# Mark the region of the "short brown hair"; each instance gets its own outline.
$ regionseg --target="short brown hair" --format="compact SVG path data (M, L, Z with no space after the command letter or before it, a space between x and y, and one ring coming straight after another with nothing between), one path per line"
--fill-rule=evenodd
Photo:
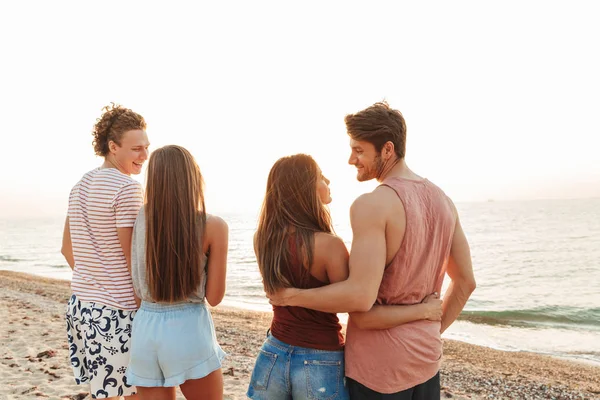
M380 153L385 143L389 141L393 143L396 155L401 159L405 157L406 141L406 123L400 111L391 108L386 101L378 102L367 108L354 114L346 114L345 121L348 135L353 139L359 141L364 141L373 144L377 151Z
M111 140L120 146L122 137L124 133L130 130L146 130L146 123L144 119L140 114L136 113L129 109L114 103L110 105L103 108L103 113L94 126L92 134L94 138L92 143L94 147L95 154L104 157L109 154L109 143Z
M153 299L158 302L173 303L182 301L197 290L201 282L204 271L203 243L206 223L206 216L203 192L203 179L199 168L193 156L183 146L167 145L154 151L149 160L145 200L146 234L146 272L148 287Z

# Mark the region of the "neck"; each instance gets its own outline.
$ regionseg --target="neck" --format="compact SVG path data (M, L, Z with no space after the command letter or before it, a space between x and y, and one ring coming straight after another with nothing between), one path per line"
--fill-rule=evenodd
M117 160L110 156L110 154L105 157L105 160L101 167L103 169L108 168L112 168L116 169L122 173L128 175L120 165Z
M410 179L415 179L419 177L411 171L408 167L406 163L404 158L401 159L397 158L396 159L387 161L384 165L382 171L376 181L381 182L390 177L398 177Z

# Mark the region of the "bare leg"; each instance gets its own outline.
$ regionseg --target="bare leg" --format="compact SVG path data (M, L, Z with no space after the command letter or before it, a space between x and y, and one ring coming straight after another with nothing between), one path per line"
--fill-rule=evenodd
M139 400L139 398L136 393L135 395L125 396L121 396L111 397L104 400Z
M141 400L139 396L136 394L132 395L126 396L117 396L104 399L106 400Z
M133 398L136 400L176 400L176 391L175 387L144 387L136 386L137 390L137 396Z
M187 400L223 400L223 378L221 369L218 369L207 376L200 379L188 380L179 387Z

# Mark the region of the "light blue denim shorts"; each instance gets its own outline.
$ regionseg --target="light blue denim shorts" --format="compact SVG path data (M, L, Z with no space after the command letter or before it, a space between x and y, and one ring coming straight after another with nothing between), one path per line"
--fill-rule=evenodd
M183 303L172 305L143 302L133 321L130 362L126 374L127 382L132 385L147 387L171 387L180 385L187 380L203 378L221 367L225 354L218 344L211 315L205 304L193 303Z
M344 372L344 351L327 351L288 345L269 334L258 354L247 393L247 398L259 400L302 400L306 399L329 400L349 400L349 395Z

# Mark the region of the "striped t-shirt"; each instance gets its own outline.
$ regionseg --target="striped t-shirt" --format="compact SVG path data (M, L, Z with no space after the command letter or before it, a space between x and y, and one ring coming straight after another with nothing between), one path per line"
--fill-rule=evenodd
M143 203L143 194L141 185L130 177L113 168L97 169L87 172L70 192L68 215L75 266L71 284L72 292L81 300L98 303L123 310L133 310L137 308L135 301L131 275L117 234L117 228L133 227L137 214Z

